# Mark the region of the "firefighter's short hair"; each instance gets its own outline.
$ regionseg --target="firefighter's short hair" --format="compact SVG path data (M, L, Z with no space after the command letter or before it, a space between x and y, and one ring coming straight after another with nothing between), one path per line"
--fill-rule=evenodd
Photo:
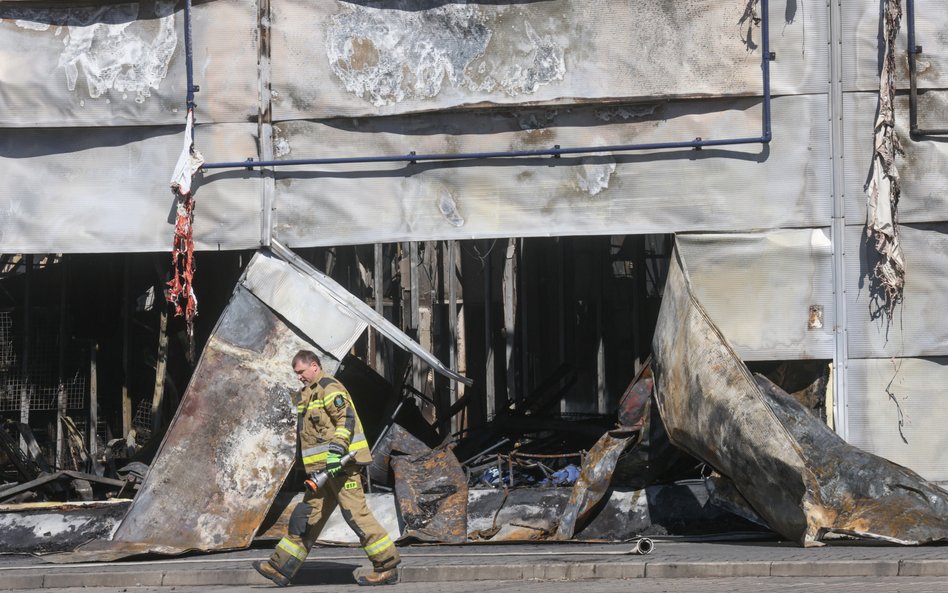
M322 368L322 362L319 356L312 351L303 349L298 351L292 359L292 366L295 367L300 363L308 365L314 362Z

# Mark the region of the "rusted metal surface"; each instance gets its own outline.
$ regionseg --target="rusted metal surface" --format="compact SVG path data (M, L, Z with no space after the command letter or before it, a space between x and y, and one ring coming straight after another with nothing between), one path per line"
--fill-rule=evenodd
M654 382L651 367L651 358L649 358L642 369L629 385L619 402L618 413L618 425L632 429L641 429L645 421L650 398L653 392Z
M417 455L392 457L392 465L395 477L395 494L406 526L400 540L415 540L425 542L464 543L467 537L467 510L468 492L467 479L453 452L447 449L436 449Z
M114 499L110 501L58 503L34 503L0 506L0 553L11 554L39 554L69 551L90 541L109 538L132 502L126 499Z
M609 487L619 457L625 449L639 437L640 432L624 426L622 429L605 433L586 455L579 477L573 486L569 500L559 522L556 533L556 539L570 539L589 517L590 512L598 505ZM638 420L641 427L641 415ZM647 404L648 395L645 400Z
M143 553L179 554L189 550L223 550L247 547L290 469L295 456L295 412L291 400L292 375L288 362L299 348L312 346L248 291L238 288L209 340L176 415L134 502L111 540L94 542L74 553L57 556L53 561L108 560Z
M791 397L774 389L762 390L691 292L686 268L677 250L671 262L653 344L657 402L672 442L707 463L732 480L742 495L776 532L805 546L821 545L820 539L831 531L910 545L948 539L948 494L907 469L848 445Z

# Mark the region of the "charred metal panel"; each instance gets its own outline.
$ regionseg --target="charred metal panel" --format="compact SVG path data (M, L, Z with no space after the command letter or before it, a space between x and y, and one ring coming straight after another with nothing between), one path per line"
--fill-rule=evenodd
M80 253L166 251L171 247L174 230L174 198L167 186L181 148L182 126L146 128L32 129L0 134L0 167L4 181L0 191L0 244L6 253ZM207 175L196 193L195 242L198 249L240 249L259 244L260 188L258 174L241 171ZM209 157L237 153L256 155L255 124L224 124L202 127L199 134L202 152Z
M706 486L700 480L652 486L640 490L610 489L604 495L604 501L586 526L571 538L577 541L625 541L641 535L681 535L755 529L754 525L711 504ZM493 542L535 540L547 539L556 529L559 518L570 496L570 488L524 488L507 491L497 490L470 490L468 519L471 539L477 541L488 540Z
M948 383L948 358L909 358L849 359L849 383L848 440L856 446L911 468L927 479L939 482L948 482L948 433L944 428L948 423L948 394L944 388Z
M57 560L64 561L113 559L141 553L179 554L189 550L223 550L247 547L289 471L296 453L295 409L291 400L292 371L288 362L299 348L314 347L249 292L239 286L208 342L175 417L132 505L111 541L95 542ZM247 317L259 319L255 324L242 321Z
M761 95L759 24L745 17L746 1L687 0L682 2L607 0L489 3L401 3L309 2L285 0L273 4L273 61L274 119L281 120L342 116L387 115L470 106L529 104L569 101L583 103L635 98ZM825 5L812 5L805 15L772 7L771 42L781 58L774 66L774 88L777 93L819 92L825 89L826 54L822 51L803 51L809 47L822 48L826 46Z
M311 278L300 273L289 264L269 253L257 252L249 263L241 283L263 302L275 310L306 335L320 336L320 346L338 361L345 356L352 344L368 325L326 293L326 289Z
M909 134L909 97L900 95L895 98L896 128L905 154L896 161L899 172L902 198L899 203L898 218L901 223L911 223L948 220L948 143L936 141L911 142ZM847 195L846 214L848 224L863 224L866 219L866 195L863 190L873 153L873 132L879 93L870 93L848 93L844 95L845 135L844 139L845 189ZM942 127L948 124L948 91L927 91L919 96L919 125L923 127ZM944 54L948 60L948 48Z
M467 478L453 452L446 449L434 449L419 455L392 457L392 463L395 479L395 491L402 518L406 524L401 539L425 542L464 543L467 537L467 513L468 491Z
M0 553L13 554L32 554L70 551L90 541L110 538L132 502L124 499L114 499L107 501L59 503L36 503L0 506Z
M879 36L881 15L880 2L864 1L857 2L841 2L843 37L847 41L842 44L844 77L844 91L878 91L880 60ZM944 34L948 27L948 13L944 0L915 0L916 28L916 42L924 49L918 56L918 88L948 88L948 37ZM907 51L907 15L905 11L906 0L902 0L903 15L900 33L896 45L896 83L901 90L909 87Z
M653 343L657 401L671 441L730 478L744 497L775 531L806 546L817 545L826 533L838 532L908 545L948 539L948 494L905 468L865 452L846 443L795 400L771 384L762 391L694 295L678 250L671 260L665 292Z
M906 273L903 302L898 305L893 320L889 323L879 308L881 303L869 280L877 256L871 244L867 244L864 227L847 226L845 255L846 270L849 353L851 358L901 358L948 355L948 318L943 314L948 287L948 223L925 224L901 225L900 232L902 248L906 263Z
M825 96L782 97L774 101L774 135L782 140L768 145L634 154L461 163L369 164L276 174L275 235L291 246L335 245L408 240L462 239L511 236L658 233L689 229L712 230L821 226L830 220L833 209ZM653 104L649 106L539 110L532 114L436 114L420 118L319 122L286 122L274 126L275 146L283 146L282 158L321 154L331 145L335 156L420 152L495 150L661 141L671 138L721 138L760 133L760 103L756 99L718 102Z
M517 541L547 539L555 533L561 515L569 498L571 489L565 488L526 488L506 490L471 490L468 507L468 521L469 539L476 541Z
M689 279L696 297L743 360L770 360L818 358L833 359L835 344L835 320L833 300L832 249L828 229L801 229L753 233L682 235L678 238L679 251L688 264ZM810 320L810 311L815 305L823 310L822 318Z
M9 127L168 125L184 122L186 88L183 5L169 0L154 0L143 2L84 4L0 3L0 119L0 126ZM194 4L192 15L195 82L200 86L196 114L197 122L243 122L257 114L257 31L255 3L249 0L224 0Z
M602 499L609 487L619 457L632 442L639 436L638 432L625 429L605 433L589 451L585 457L579 477L573 486L571 493L557 527L555 539L570 539L578 531L584 527L594 509Z

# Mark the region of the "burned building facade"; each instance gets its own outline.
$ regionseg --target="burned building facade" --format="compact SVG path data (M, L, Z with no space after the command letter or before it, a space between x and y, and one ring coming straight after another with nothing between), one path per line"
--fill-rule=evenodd
M913 469L932 482L948 482L941 387L948 377L948 326L940 311L948 194L946 13L943 0L815 3L795 0L516 2L217 0L209 2L52 3L0 0L0 169L6 179L0 223L0 410L10 442L28 448L25 424L49 465L89 470L108 460L102 449L157 447L189 384L213 379L199 375L221 331L273 338L273 327L289 327L342 366L355 388L386 402L363 414L367 431L379 438L394 415L430 446L456 441L461 462L477 456L501 440L466 438L488 424L537 422L545 442L523 455L587 451L610 423L627 387L648 360L673 252L686 263L690 289L740 359L799 397L846 442ZM194 247L193 287L199 311L191 329L166 301L175 233ZM232 308L245 290L277 314L274 326L241 328ZM169 180L193 142L191 192L169 192ZM181 236L182 193L188 194L186 217L194 231ZM278 385L281 371L248 364Z

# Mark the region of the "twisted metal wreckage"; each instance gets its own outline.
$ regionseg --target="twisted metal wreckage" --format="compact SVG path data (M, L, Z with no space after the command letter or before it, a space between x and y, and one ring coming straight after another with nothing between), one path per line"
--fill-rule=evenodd
M636 452L656 434L655 424L663 424L672 444L722 473L709 484L734 486L729 502L744 509L749 518L802 545L811 547L833 533L903 544L920 544L948 539L948 494L909 470L848 445L811 412L764 377L753 377L691 292L686 264L675 250L654 340L653 377L648 367L629 387L618 412L620 426L605 433L587 455L574 488L528 488L469 492L462 467L450 449L430 449L396 424L384 435L390 449L405 456L391 456L396 488L394 495L371 498L387 528L401 534L402 540L453 543L531 539L624 539L649 529L656 520L655 487L624 491L612 483L617 464L634 464ZM340 286L313 271L275 256L284 249L276 242L274 253L262 251L252 259L205 349L187 391L145 479L120 521L112 510L110 535L94 520L85 525L88 543L72 539L76 552L47 556L51 561L111 560L143 553L167 554L245 548L255 537L279 534L291 504L276 497L292 466L295 453L291 393L285 382L285 361L300 347L315 348L330 360L339 360L369 323L455 380L465 380L443 367L411 341L371 316L366 305L346 299ZM326 313L317 325L305 314L315 306ZM669 459L655 453L649 462L665 463ZM36 545L32 551L65 549ZM323 539L335 539L331 527Z
M660 522L654 482L643 476L632 490L622 490L614 478L621 467L646 476L645 465L669 464L686 453L721 473L713 479L686 487L693 499L714 500L804 546L818 545L832 533L902 544L921 544L948 539L948 493L909 470L848 445L812 413L764 377L752 375L703 308L690 288L687 265L677 249L672 257L654 341L653 364L632 382L619 408L619 425L605 433L585 457L573 488L469 491L463 466L448 448L431 449L396 424L384 433L395 478L395 496L372 498L386 527L410 541L454 543L524 539L621 539L639 534ZM76 551L49 557L53 561L108 560L146 553L164 554L245 548L256 538L279 533L291 502L280 498L280 488L290 474L295 454L293 397L286 383L286 362L299 348L311 348L338 364L368 325L454 381L466 382L384 318L270 236L268 245L250 261L200 358L184 398L133 501L53 509L54 513L73 516L52 531L36 509L2 515L0 530L33 544L13 551ZM188 113L184 148L172 184L178 198L172 299L189 321L197 311L191 282L193 200L189 180L201 168L249 167L354 162L475 159L666 148L693 148L770 140L767 34L763 35L764 115L762 136L753 138L510 152L205 164L193 144L193 82L190 64L190 25L185 22L188 63ZM904 269L897 235L898 174L893 165L898 148L893 129L891 47L900 20L900 2L889 2L885 18L886 54L873 170L869 186L869 230L887 261L876 272L886 288L887 312L899 301ZM700 509L703 517L727 515L710 504ZM762 3L763 31L767 29L767 2ZM675 498L674 486L667 488L665 501ZM51 543L67 531L76 537ZM322 311L317 324L308 313ZM333 540L332 527L323 537Z

